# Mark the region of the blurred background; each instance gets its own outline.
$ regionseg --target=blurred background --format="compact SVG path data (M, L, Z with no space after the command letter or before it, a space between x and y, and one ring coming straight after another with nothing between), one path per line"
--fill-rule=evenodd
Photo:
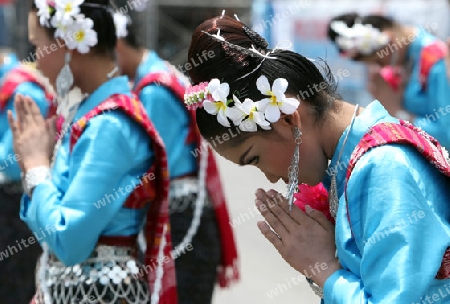
M340 93L346 100L363 105L371 101L371 97L366 90L366 72L363 66L339 57L336 49L326 38L326 24L332 16L345 12L354 11L364 14L379 13L391 16L401 23L424 26L442 39L450 36L449 0L283 0L115 0L119 7L125 9L140 26L142 37L148 47L154 49L164 58L177 65L187 64L187 51L193 30L204 20L220 14L224 8L228 15L236 15L244 22L250 25L267 39L271 47L279 46L283 48L289 48L313 59L323 58L327 61L340 84ZM32 50L27 42L27 14L29 6L29 0L0 0L0 47L10 47L17 51L20 58L26 58ZM348 69L347 77L341 73Z
M160 56L177 66L187 64L187 51L193 30L204 20L220 14L225 9L228 15L237 15L241 21L250 25L268 40L270 47L288 48L313 59L326 59L339 83L339 90L344 99L350 102L365 105L373 99L366 89L366 71L364 66L339 57L336 48L326 39L326 26L331 17L344 12L355 11L362 14L379 13L391 16L401 23L422 26L431 30L436 35L444 39L450 36L450 1L444 0L260 0L117 0L118 6L125 8L135 22L139 23L140 33L147 46L157 51ZM281 259L276 251L260 234L256 226L256 221L260 218L254 208L254 191L259 187L267 189L272 188L283 191L285 186L280 184L270 185L258 170L251 168L239 168L223 159L219 159L226 192L230 207L232 225L234 226L240 253L240 260L242 268L242 281L229 290L217 290L213 304L319 303L318 298L314 295L301 277ZM0 48L12 48L23 59L27 58L32 51L27 38L27 15L29 7L29 0L0 0Z
M282 0L116 0L118 7L124 9L140 26L142 38L148 47L156 50L162 57L178 66L187 63L187 51L193 30L204 20L220 14L225 9L227 14L232 15L236 14L242 21L250 25L267 39L271 47L289 48L313 59L326 59L340 84L340 93L346 100L363 105L371 101L371 97L366 90L366 70L362 65L339 57L336 48L327 40L326 33L327 23L331 17L344 12L355 11L362 14L379 13L391 16L401 23L424 26L442 39L450 36L449 0ZM27 14L29 7L29 0L0 0L0 47L8 47L14 49L22 59L27 58L32 50L27 39Z

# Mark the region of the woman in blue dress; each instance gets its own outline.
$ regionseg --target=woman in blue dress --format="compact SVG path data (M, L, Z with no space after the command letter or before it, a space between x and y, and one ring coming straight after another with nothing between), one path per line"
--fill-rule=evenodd
M175 279L167 213L167 166L163 145L140 103L130 91L128 78L119 76L114 56L116 33L120 24L115 25L113 17L114 7L106 0L58 0L51 2L35 0L29 14L29 38L38 53L37 66L56 88L62 106L67 107L65 96L72 87L77 86L87 97L72 105L62 125L56 128L53 120L44 120L34 103L29 98L17 97L15 104L17 119L9 111L9 118L14 138L14 148L20 158L25 194L22 198L20 214L45 250L37 266L38 286L34 303L75 303L90 302L113 303L150 303L150 298L167 303L176 303ZM144 269L140 269L136 254L136 236L144 228L147 239L147 249Z
M220 182L220 172L213 173L210 169L217 166L211 150L206 151L203 141L197 141L198 133L192 112L187 111L183 98L189 80L171 64L161 59L155 51L146 49L138 35L138 23L129 21L123 38L119 39L116 47L118 63L122 72L134 82L133 90L142 102L148 114L158 131L166 147L170 177L170 191L169 206L172 241L175 248L191 242L193 250L181 256L175 260L179 304L211 303L216 282L225 288L238 278L237 251L224 194ZM201 156L208 156L208 163L203 163L194 151L204 151ZM115 18L127 18L124 14Z
M51 114L53 98L52 90L50 86L37 71L28 64L21 64L15 54L10 51L0 49L0 200L2 204L2 211L0 215L0 225L3 232L0 237L1 256L0 261L0 298L7 303L27 304L35 291L34 266L41 252L41 248L36 242L28 245L27 250L20 250L16 240L19 244L24 240L33 239L33 235L28 227L19 217L20 201L23 193L18 162L18 155L14 153L13 146L12 132L8 125L7 110L14 110L14 99L16 95L20 94L29 96L35 101L43 116L47 116Z
M450 195L449 179L450 169L448 154L437 142L411 125L392 117L377 100L363 109L343 101L336 95L332 77L325 77L311 60L291 51L278 49L269 49L266 41L238 20L223 15L205 21L193 32L188 59L203 50L214 52L214 57L188 71L195 86L187 90L185 102L196 111L197 125L204 138L212 141L236 129L240 130L239 135L214 144L214 149L225 158L239 165L253 165L260 169L270 182L285 181L288 185L287 198L272 190L257 189L256 204L266 220L258 223L259 229L293 268L305 275L316 293L322 297L324 303L422 303L426 299L443 298L449 285L450 210L448 206ZM306 213L291 204L298 183L305 183L313 186L321 182L328 188L329 209L335 220L335 226L321 213L305 205Z
M421 128L437 139L444 146L448 149L450 148L450 104L450 80L447 75L446 59L448 58L448 46L429 32L435 24L430 24L430 29L400 25L391 18L379 15L371 15L363 17L355 13L347 13L334 18L329 22L328 33L329 39L335 43L341 55L353 60L382 67L371 74L369 81L370 92L384 105L391 115L408 121Z

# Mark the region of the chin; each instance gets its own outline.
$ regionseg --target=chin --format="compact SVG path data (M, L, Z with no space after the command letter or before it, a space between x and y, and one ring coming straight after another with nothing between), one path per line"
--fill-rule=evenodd
M315 186L323 181L321 180L323 179L310 178L312 179L308 178L305 178L307 179L305 179L300 180L299 178L299 183L307 184L307 185L311 186Z

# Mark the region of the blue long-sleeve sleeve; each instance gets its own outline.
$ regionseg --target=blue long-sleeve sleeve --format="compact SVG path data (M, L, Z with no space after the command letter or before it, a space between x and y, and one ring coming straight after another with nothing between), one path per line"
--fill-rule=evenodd
M2 165L0 168L9 180L17 181L20 180L20 169L17 162L18 158L13 149L13 141L11 129L9 127L7 119L7 111L11 110L15 116L14 103L15 94L19 94L30 97L35 101L42 114L45 118L49 109L49 103L46 98L44 90L35 83L26 82L21 84L17 87L13 96L9 99L4 111L0 116L0 134L2 134L0 141L0 158Z
M186 144L189 130L189 118L187 112L184 108L183 104L165 87L155 85L151 85L144 88L140 93L139 98L143 103L148 115L158 131L166 147L168 161L169 167L170 177L173 178L196 171L196 162L191 152L195 149L194 144Z
M441 60L433 66L428 77L427 99L426 101L432 111L424 116L418 116L413 123L421 127L425 131L434 137L445 147L450 148L450 81L446 78L447 72L444 60Z
M52 180L38 185L34 190L31 199L24 194L21 205L21 217L29 226L33 232L46 234L43 241L48 244L52 252L66 265L73 265L86 259L92 251L100 235L129 235L139 233L146 210L134 210L122 208L127 197L139 184L139 180L153 163L153 153L149 150L150 141L144 130L134 123L124 114L118 111L112 111L91 119L70 153L68 135L59 150L52 173Z
M450 244L450 213L446 198L450 197L450 190L448 186L448 180L412 148L390 145L374 149L365 154L358 162L348 183L348 214L345 199L341 195L336 226L336 242L340 261L343 268L330 276L324 284L324 304L358 303L420 303L428 297L435 299L444 288L446 281L435 279L445 251ZM347 218L349 213L351 229Z

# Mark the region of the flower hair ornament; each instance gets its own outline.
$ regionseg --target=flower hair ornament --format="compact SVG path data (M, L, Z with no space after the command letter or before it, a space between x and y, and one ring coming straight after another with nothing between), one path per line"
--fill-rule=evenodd
M213 79L209 82L204 82L194 86L187 88L184 97L185 103L189 109L196 109L202 106L206 112L212 115L216 115L219 123L226 127L231 127L230 121L242 131L253 132L257 131L258 127L265 130L271 130L270 123L274 123L280 119L281 113L290 115L295 112L301 102L294 98L290 98L286 97L285 92L288 86L287 80L283 78L276 78L271 86L266 76L262 75L256 80L256 85L261 94L267 97L257 101L247 98L242 102L234 93L230 98L228 83L220 83L219 79Z
M330 26L338 35L336 42L339 48L343 50L342 55L346 57L354 57L359 53L365 55L369 55L374 52L385 46L389 43L389 37L378 29L369 24L362 24L360 20L357 20L352 27L348 27L343 21L338 20L332 22Z
M131 23L131 19L127 16L116 11L113 15L114 25L115 23L116 34L117 38L124 38L128 36L127 25Z
M88 53L91 47L94 47L98 42L98 34L94 29L94 24L92 19L88 18L83 14L81 14L80 6L85 6L102 8L108 11L112 11L108 6L91 3L84 3L84 0L35 0L35 4L38 9L37 15L41 26L56 29L54 36L56 38L62 38L65 42L67 48L72 50L76 49L80 53ZM119 38L124 35L126 36L126 17L117 13L113 15L117 34Z

